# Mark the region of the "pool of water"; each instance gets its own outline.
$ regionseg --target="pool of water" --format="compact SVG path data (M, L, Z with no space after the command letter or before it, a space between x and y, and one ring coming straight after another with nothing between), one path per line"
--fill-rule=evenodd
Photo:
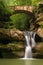
M0 59L0 65L43 65L43 59L32 59L34 60L30 59Z

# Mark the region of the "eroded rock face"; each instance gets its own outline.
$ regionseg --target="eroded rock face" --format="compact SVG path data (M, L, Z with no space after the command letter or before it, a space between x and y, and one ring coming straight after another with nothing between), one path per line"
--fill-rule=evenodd
M36 28L36 34L40 36L42 39L43 37L43 27L41 27L43 24L43 4L41 3L40 3L36 13L37 13L36 18L36 24L37 24L35 28ZM37 27L37 25L38 25L38 26Z
M33 53L33 57L37 58L41 59L39 58L43 59L43 42L39 42L39 44L38 42L35 48L34 47L35 52Z
M7 41L7 38L10 39L12 38L13 39L23 40L23 32L19 30L9 29L5 29L1 30L0 28L0 39L3 38L1 39L6 39Z
M14 32L14 30L10 30L10 34L12 38L15 38L19 40L23 40L23 32L19 30L15 30Z
M23 39L24 38L23 33L22 31L13 29L0 29L0 58L19 58L24 56L24 47L25 49Z
M43 38L43 28L38 28L39 29L35 32L42 38Z
M11 30L5 29L4 30L0 30L0 42L1 40L5 43L1 44L0 45L0 57L5 58L19 58L24 57L25 48L25 44L27 43L23 42L24 39L23 32L19 30L9 29ZM41 46L43 45L37 44L35 48L33 49L37 50L33 53L33 57L37 58L38 54L40 57L42 55L39 55L39 52L41 54L43 53L38 51L42 51L43 47ZM38 33L42 39L42 37L43 34L42 33L38 31L37 35ZM15 39L16 40L19 40L19 42L17 41L15 43ZM14 39L14 41L13 43L11 40ZM7 45L6 43L7 41ZM42 30L42 29L41 28L41 30ZM39 34L40 33L42 34ZM37 38L38 38L38 37L37 36ZM6 44L6 45L5 46L5 44ZM42 49L41 50L41 48L42 48ZM3 54L4 54L4 55L3 56Z
M4 45L0 45L0 58L20 58L21 56L21 59L24 55L24 47L23 42L18 42L16 43L15 41L14 43L10 43L5 45L3 44Z

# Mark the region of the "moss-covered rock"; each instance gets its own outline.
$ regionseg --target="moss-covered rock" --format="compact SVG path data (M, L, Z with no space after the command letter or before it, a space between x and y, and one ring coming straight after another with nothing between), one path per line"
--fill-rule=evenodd
M0 58L19 58L24 56L24 43L22 42L14 42L16 43L11 43L4 45L5 44L0 44Z
M24 44L23 37L24 39L23 35L23 32L19 30L13 29L0 29L0 58L19 58L24 56Z

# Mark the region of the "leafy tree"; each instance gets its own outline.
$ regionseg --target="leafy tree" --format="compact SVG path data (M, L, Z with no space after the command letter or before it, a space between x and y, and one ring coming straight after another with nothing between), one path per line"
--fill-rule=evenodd
M10 17L11 11L10 10L4 2L5 1L1 0L0 3L0 21L6 21L10 20L9 15Z
M38 6L39 2L42 2L43 0L4 0L5 3L9 6L20 5L29 5Z

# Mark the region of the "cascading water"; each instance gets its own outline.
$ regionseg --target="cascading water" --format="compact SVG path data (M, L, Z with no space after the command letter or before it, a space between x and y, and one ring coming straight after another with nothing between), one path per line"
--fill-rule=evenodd
M25 53L24 58L32 58L32 47L35 47L35 43L36 45L34 38L35 40L35 34L36 33L32 32L25 31L24 34L26 40L26 44L27 44L25 49Z

